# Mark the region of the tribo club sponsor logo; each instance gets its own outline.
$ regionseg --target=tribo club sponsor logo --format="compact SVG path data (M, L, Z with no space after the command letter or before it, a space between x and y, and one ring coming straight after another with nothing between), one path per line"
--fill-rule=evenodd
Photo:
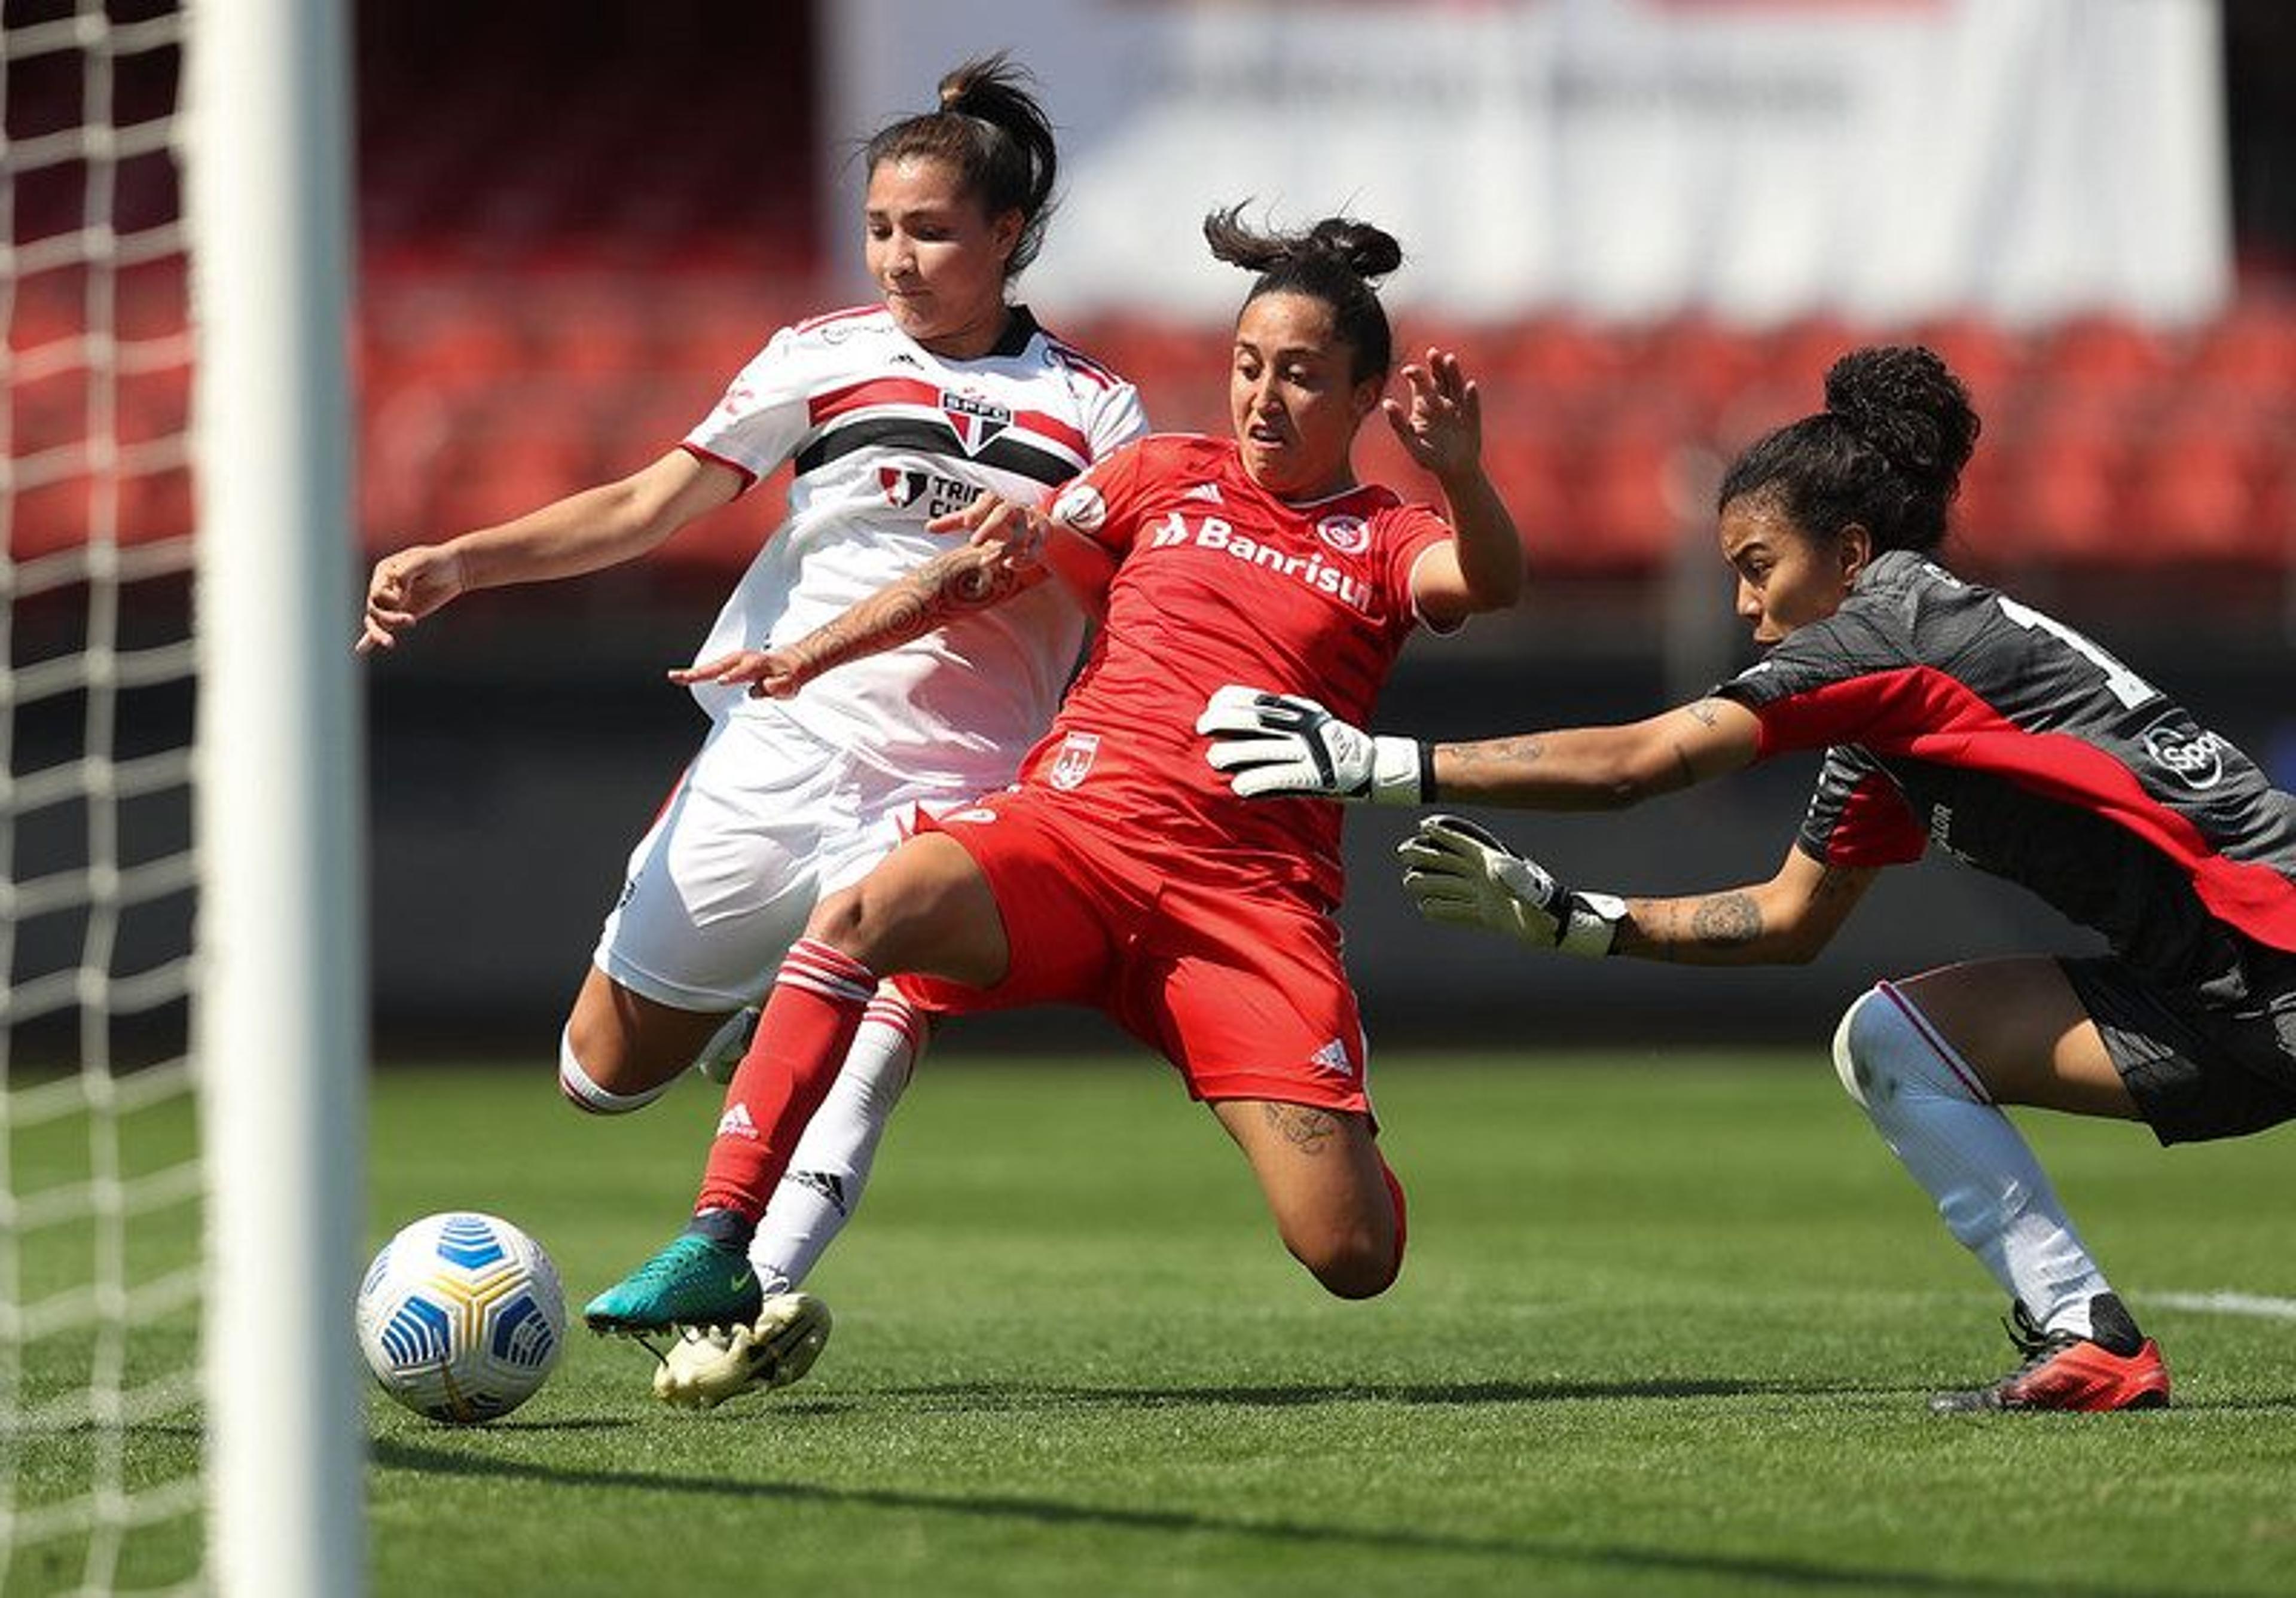
M980 492L974 486L926 471L882 465L878 471L878 481L886 504L897 508L914 508L927 520L952 513L969 505Z

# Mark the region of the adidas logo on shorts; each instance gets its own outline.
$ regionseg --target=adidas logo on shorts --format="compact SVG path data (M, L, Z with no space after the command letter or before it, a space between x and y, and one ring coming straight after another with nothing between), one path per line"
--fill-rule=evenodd
M1335 1038L1318 1048L1309 1058L1309 1064L1347 1078L1356 1074L1354 1064L1343 1042Z

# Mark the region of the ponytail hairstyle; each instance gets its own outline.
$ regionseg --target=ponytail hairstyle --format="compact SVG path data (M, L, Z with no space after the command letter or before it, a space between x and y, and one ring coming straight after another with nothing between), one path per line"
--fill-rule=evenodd
M1354 351L1349 380L1386 379L1392 364L1392 332L1373 283L1401 265L1402 249L1393 236L1368 223L1337 217L1324 218L1304 232L1286 234L1254 230L1242 221L1242 204L1209 214L1202 227L1213 257L1258 275L1243 303L1272 292L1294 292L1322 301L1332 312L1335 334Z
M1053 195L1057 172L1057 147L1052 123L1028 87L1031 76L1001 52L962 63L939 80L938 110L892 121L872 137L864 148L865 170L873 175L882 162L922 157L946 161L957 171L965 192L977 198L990 218L1016 209L1022 217L1022 227L1004 270L1007 279L1019 275L1036 257L1055 204Z
M1748 495L1769 494L1793 525L1811 538L1829 539L1853 522L1868 529L1875 554L1897 548L1933 554L1947 537L1948 512L1980 428L1964 384L1926 347L1866 347L1840 357L1826 373L1824 410L1775 430L1742 453L1726 473L1718 496L1718 509Z

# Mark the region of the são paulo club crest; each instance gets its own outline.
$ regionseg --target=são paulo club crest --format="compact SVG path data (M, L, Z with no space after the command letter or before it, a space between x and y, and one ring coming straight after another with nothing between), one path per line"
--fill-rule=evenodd
M1049 770L1047 779L1053 787L1062 790L1073 790L1084 783L1094 764L1100 744L1099 735L1091 733L1070 732L1064 737Z
M939 406L968 456L977 454L1012 424L1013 414L1008 407L972 396L944 389L939 395Z
M1370 542L1367 521L1363 517L1343 514L1336 514L1322 518L1316 524L1317 536L1330 547L1343 554L1360 554L1369 548Z

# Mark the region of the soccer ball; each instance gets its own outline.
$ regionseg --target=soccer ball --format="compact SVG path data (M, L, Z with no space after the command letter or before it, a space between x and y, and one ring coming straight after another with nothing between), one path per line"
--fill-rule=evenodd
M561 1356L566 1314L557 1272L544 1248L513 1225L487 1214L448 1211L424 1217L402 1228L373 1259L358 1293L356 1321L362 1351L379 1384L397 1402L435 1421L461 1424L488 1422L512 1412L538 1389Z

